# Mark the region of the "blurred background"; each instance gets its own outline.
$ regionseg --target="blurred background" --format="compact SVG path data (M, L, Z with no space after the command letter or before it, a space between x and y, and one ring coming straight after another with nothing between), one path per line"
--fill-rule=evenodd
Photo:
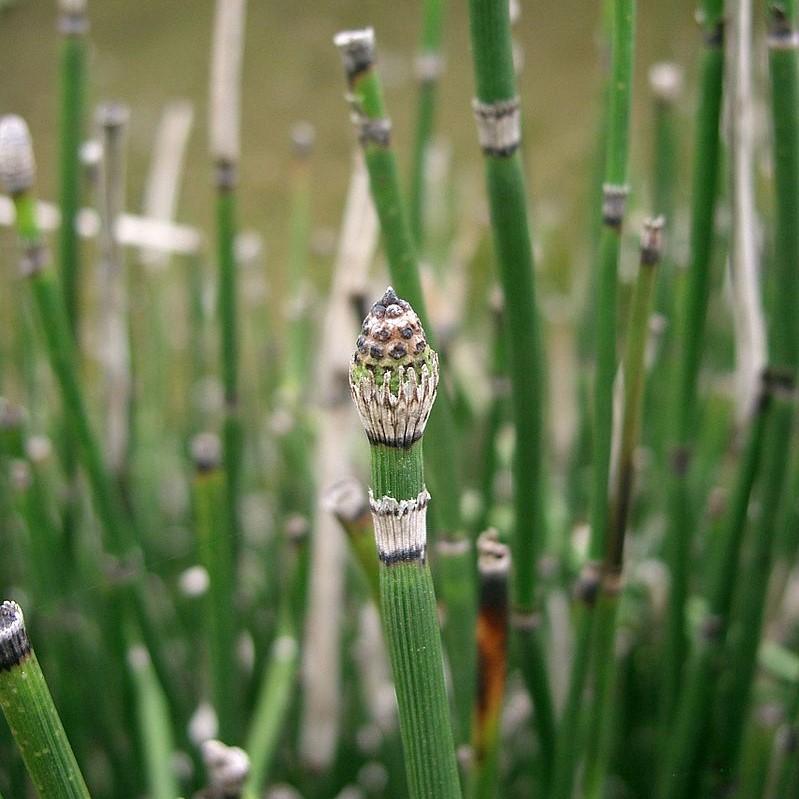
M290 126L307 119L316 128L314 226L334 231L338 227L354 141L346 107L340 59L331 37L342 28L374 25L402 174L407 174L415 100L413 62L422 16L419 0L396 3L374 0L329 0L315 3L272 0L249 3L244 67L241 217L243 226L261 231L275 271L286 248L289 207L286 201ZM193 101L195 115L179 218L210 230L212 198L206 115L213 3L207 0L104 0L90 4L92 57L89 69L89 107L103 100L119 100L131 107L128 207L139 209L157 122L165 104L181 97ZM514 31L525 58L521 81L531 198L541 224L558 226L567 219L580 226L596 139L602 55L597 44L601 3L582 0L521 0L521 18ZM0 109L29 119L36 144L42 197L54 198L57 133L57 37L55 3L45 0L19 0L2 13ZM642 0L639 12L632 173L645 174L650 117L646 75L652 61L673 59L688 69L685 85L691 87L698 34L691 0L670 3ZM482 168L469 105L473 90L465 3L449 3L445 31L446 68L441 83L436 124L439 136L452 148L453 172L482 194ZM682 110L688 120L694 104L690 95L683 98Z

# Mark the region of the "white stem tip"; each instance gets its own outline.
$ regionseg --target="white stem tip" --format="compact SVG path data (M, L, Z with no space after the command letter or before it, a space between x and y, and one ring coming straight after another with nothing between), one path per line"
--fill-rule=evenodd
M6 191L12 195L20 194L32 188L36 174L36 167L31 137L27 124L22 117L15 115L7 115L0 119L0 179Z

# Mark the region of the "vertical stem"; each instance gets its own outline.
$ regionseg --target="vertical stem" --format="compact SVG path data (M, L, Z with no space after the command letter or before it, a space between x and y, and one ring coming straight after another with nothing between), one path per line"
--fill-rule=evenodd
M706 595L707 607L690 660L686 667L685 681L674 716L674 729L664 753L661 772L659 796L663 799L687 799L696 795L705 749L704 737L708 729L718 672L718 659L724 645L750 496L761 463L766 431L771 418L775 383L771 376L764 375L761 393L752 419L748 442L740 464L725 523L710 553Z
M409 218L414 241L417 248L421 250L424 242L425 214L425 182L428 150L434 126L434 116L438 83L443 65L441 46L445 0L425 0L423 7L423 20L420 47L416 62L416 76L419 83L415 134L413 146L409 199Z
M220 444L215 435L201 434L193 440L192 449L196 471L194 482L194 506L200 563L206 568L210 580L207 611L207 636L212 700L219 722L219 734L224 741L232 741L236 731L236 690L237 681L234 665L235 634L234 581L231 542L225 520L225 488L224 473L220 468Z
M128 477L132 423L132 396L131 351L129 336L129 284L126 273L124 253L117 234L117 226L125 205L126 163L125 150L129 111L126 106L109 102L98 109L97 120L102 129L103 141L102 189L101 193L99 246L100 256L102 360L105 372L104 401L106 416L105 442L107 451L108 466L119 486L122 496L127 499L129 495Z
M63 3L59 19L59 30L62 35L60 75L61 82L59 134L60 200L61 224L59 230L59 258L61 266L61 284L69 325L76 344L80 339L80 309L81 257L77 234L77 215L80 207L81 191L81 172L80 155L83 127L88 19L85 8L73 3ZM67 487L63 513L63 529L69 555L73 546L79 510L77 482L77 464L72 445L65 431L61 454Z
M173 799L180 794L173 767L174 745L167 704L150 659L147 649L140 643L134 643L128 650L128 663L136 693L140 740L143 751L150 799ZM128 639L135 638L129 634Z
M724 53L723 4L720 0L704 0L701 7L703 44L700 66L698 106L696 120L690 230L690 253L675 342L675 373L673 384L670 461L666 477L666 490L668 506L667 555L671 578L664 654L662 660L661 698L663 733L668 729L678 698L682 671L688 652L685 616L690 560L691 534L694 524L688 480L697 407L697 380L702 351L709 294L714 224L719 172L719 124L722 94Z
M608 93L608 122L602 209L602 227L599 244L599 271L596 287L595 329L596 353L593 404L593 460L588 561L578 586L577 601L586 604L580 614L567 703L558 737L559 745L567 751L558 760L555 782L555 797L565 799L570 796L576 768L576 741L580 728L580 710L584 685L591 660L596 599L601 582L598 565L607 552L607 530L610 518L608 496L613 420L613 385L617 362L616 343L618 272L622 231L628 187L627 180L636 5L634 0L612 0L611 77Z
M381 82L375 66L375 44L373 30L341 32L334 41L341 51L349 86L353 112L369 175L371 192L380 222L391 278L397 291L416 309L432 346L434 342L433 330L427 318L415 246L400 191L394 150L391 146L391 123L386 114ZM457 437L451 405L443 389L433 410L428 439L430 445L426 451L432 488L437 498L435 518L437 539L446 538L459 543L464 537L460 509L459 460L457 456ZM444 580L440 585L445 607L458 605L458 612L473 620L475 616L474 586L469 574L462 570L454 573L460 580ZM460 640L458 649L448 651L454 670L458 671L455 702L458 707L471 707L473 672L468 671L471 661L467 653L474 650L471 640ZM471 620L467 629L474 629Z
M421 439L434 402L438 383L438 356L428 345L419 319L409 304L389 289L366 317L350 369L350 389L370 444L372 481L370 501L379 560L381 606L396 690L410 799L460 799L461 793L444 678L444 666L432 577L427 560L427 535L426 512L430 497L425 486Z
M241 79L245 32L246 0L217 0L214 24L211 71L209 115L209 132L211 156L215 167L217 229L218 289L221 371L224 394L223 460L228 538L235 552L239 528L238 510L242 469L243 439L240 417L237 290L235 246L236 230L236 187L240 150L240 125Z
M624 400L621 424L621 438L615 476L608 539L603 565L603 573L598 598L593 658L595 666L594 698L589 719L585 773L585 795L597 798L602 795L612 733L616 716L614 698L616 679L616 666L614 646L618 609L621 598L624 549L635 479L634 455L639 439L645 377L645 352L658 265L663 251L662 234L664 219L646 220L641 241L640 268L633 295L623 361Z
M554 718L549 682L538 638L536 560L546 539L542 466L543 419L542 392L543 377L533 274L533 256L524 175L519 147L521 140L520 107L513 64L508 3L504 0L470 0L470 25L476 89L473 105L478 128L478 138L483 151L495 249L504 297L507 347L511 385L511 400L516 436L513 465L515 525L513 540L513 563L512 598L515 616L515 631L522 654L522 671L533 699L545 782L550 772L554 756Z
M715 765L730 779L734 778L750 700L780 511L789 471L790 452L794 422L795 375L799 353L799 325L796 318L796 304L799 299L799 278L795 269L799 260L799 225L796 219L796 210L799 199L799 84L797 56L799 37L795 29L793 3L775 4L770 2L766 4L769 20L769 66L771 81L771 103L775 158L776 219L773 288L771 308L770 343L770 370L779 379L772 422L768 432L761 505L763 514L752 542L753 549L745 581L741 583L739 609L740 634L729 652L731 683L718 704L721 716Z
M76 222L80 204L81 187L80 172L80 149L82 141L85 82L88 21L85 8L73 8L74 3L63 3L58 25L62 36L60 74L61 81L59 138L60 198L61 224L59 230L59 255L63 294L71 330L77 341L79 327L81 268Z

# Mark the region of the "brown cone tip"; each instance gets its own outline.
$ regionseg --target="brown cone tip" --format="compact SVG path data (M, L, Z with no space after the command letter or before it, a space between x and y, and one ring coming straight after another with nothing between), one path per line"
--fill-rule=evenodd
M393 288L389 286L383 296L372 306L363 323L361 334L357 340L353 362L370 370L379 372L396 369L400 366L421 368L427 361L428 348L424 332L419 319L408 302L398 297Z

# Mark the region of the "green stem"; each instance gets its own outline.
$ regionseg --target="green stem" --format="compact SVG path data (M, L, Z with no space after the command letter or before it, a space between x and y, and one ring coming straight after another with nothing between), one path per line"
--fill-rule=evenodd
M76 344L80 341L80 310L81 262L77 230L77 219L81 197L81 176L80 149L82 141L85 89L86 57L87 48L86 35L87 22L84 10L76 13L62 12L59 25L63 35L60 70L61 88L59 137L60 149L60 201L61 223L59 230L59 257L61 269L61 286L69 325ZM63 525L68 554L72 554L79 511L77 480L77 462L66 430L61 453L67 487L63 513Z
M799 259L799 224L795 218L799 191L799 81L793 3L775 4L768 1L766 5L770 20L769 49L772 121L774 134L776 201L776 221L770 345L770 368L790 392L794 387L799 348L796 304L799 299L799 276L795 270ZM781 505L788 476L794 414L793 396L781 397L778 393L768 438L761 503L763 512L753 544L746 580L742 582L739 609L740 634L735 644L730 647L731 685L719 703L721 720L715 766L729 779L734 778L752 688Z
M80 149L82 142L83 120L86 74L86 31L88 24L84 12L76 13L63 12L60 24L63 36L61 54L60 75L61 81L59 138L60 152L60 199L61 221L59 232L59 256L64 300L71 329L77 341L80 316L80 285L81 281L80 256L76 222L80 207L81 181Z
M225 474L219 467L219 443L215 436L202 434L194 440L193 448L196 470L194 481L194 509L200 562L206 568L210 580L207 598L207 635L211 690L214 706L219 722L219 733L222 740L232 741L236 733L236 679L234 666L235 628L233 556L232 544L225 521Z
M371 507L379 561L381 607L396 689L409 795L413 799L459 799L461 795L444 675L444 666L433 581L426 555L427 543L426 509L430 498L425 486L421 441L438 385L438 357L426 342L424 330L410 305L389 289L365 319L350 370L350 387L361 420L371 444L372 482Z
M409 213L411 229L416 247L421 249L424 241L426 159L434 126L434 118L438 83L442 66L441 43L443 26L444 0L425 0L423 7L423 20L420 47L416 65L419 84L415 133L412 155L409 200Z
M369 587L371 596L379 608L379 576L378 561L371 515L366 490L360 481L354 478L346 478L332 485L325 494L323 502L324 506L333 513L347 536L351 550L365 577Z
M703 51L701 56L695 138L690 230L690 254L675 341L675 374L673 382L670 465L666 477L667 513L666 552L671 578L661 682L661 713L664 735L670 724L681 686L683 664L687 661L688 645L685 627L685 610L690 562L691 536L694 525L688 479L697 409L697 380L702 351L709 295L712 252L720 157L719 131L723 76L723 3L719 0L702 0Z
M335 39L344 57L354 113L368 171L372 196L379 219L392 283L397 292L413 306L426 330L431 346L435 345L433 330L427 317L416 251L399 185L395 153L391 145L391 123L387 116L380 77L374 66L374 37L371 30L342 33ZM451 408L446 392L442 391L433 413L429 435L428 461L430 466L430 480L437 497L436 516L442 535L462 536L455 431Z
M658 265L662 252L662 237L663 219L645 222L641 245L640 268L633 295L623 363L624 399L618 462L616 468L609 537L603 565L603 576L597 610L597 620L592 655L595 666L594 698L589 719L585 773L585 794L590 797L601 797L616 715L614 699L616 679L616 665L614 646L617 618L622 589L621 583L625 542L635 480L634 454L639 440L645 376L645 354Z
M596 365L593 401L593 460L590 519L591 523L588 557L581 594L587 604L579 622L565 716L557 740L570 754L569 758L559 756L555 797L566 799L570 796L576 770L578 749L573 741L580 731L580 712L583 690L593 650L596 597L601 581L596 582L596 564L605 557L608 545L607 531L610 518L608 494L613 422L613 386L617 363L616 343L618 271L627 187L627 180L636 5L634 0L613 0L611 34L611 78L607 96L608 112L602 211L595 317ZM602 616L598 641L600 646L612 636L614 610L612 601ZM597 664L601 671L605 664Z
M375 45L372 30L341 33L335 40L341 49L350 90L353 109L369 176L371 192L380 222L391 278L397 291L415 308L426 330L429 343L434 346L433 330L427 318L415 246L400 192L395 155L390 143L391 124L386 112L379 75L374 67ZM443 388L438 403L433 407L427 449L431 486L437 498L435 516L435 539L457 542L464 539L460 509L459 459L457 455L457 437L451 403ZM466 616L466 629L474 629L473 621L476 614L473 575L460 569L441 582L441 594L445 607ZM448 651L453 670L457 672L455 704L460 708L471 706L473 671L469 672L471 658L461 656L464 651L473 649L471 642L460 641L460 648Z
M143 752L149 795L153 799L173 799L181 794L174 774L173 761L174 745L167 703L146 648L140 643L135 643L130 648L128 654L129 669L132 676L137 703L140 741ZM135 636L128 634L128 640L135 640Z
M538 638L538 625L528 621L534 615L537 601L536 561L546 539L542 470L543 412L543 378L533 273L533 256L523 168L520 151L520 111L513 63L508 3L503 0L470 0L470 25L476 87L475 111L478 123L478 135L483 151L494 241L504 299L508 359L511 384L511 403L516 435L513 464L515 525L513 539L513 567L512 594L515 613L529 618L514 628L522 655L522 671L533 699L544 773L550 773L554 756L554 718L548 677ZM511 128L502 132L507 121Z
M0 607L0 706L11 730L32 781L41 799L89 799L89 793L65 733L36 656L31 647L20 608L14 602L4 602Z
M718 659L724 645L750 496L760 465L767 426L771 416L771 383L765 380L754 414L746 450L741 461L725 524L713 546L710 555L706 596L707 606L694 651L686 668L685 682L675 714L674 732L664 753L659 795L664 799L686 799L696 795L697 785L703 762L704 738L709 723L718 673Z
M228 532L229 538L235 543L238 539L239 522L238 509L241 485L243 437L240 416L238 331L236 262L235 253L236 217L235 166L229 163L218 163L217 168L218 189L217 196L217 234L219 281L219 307L221 371L224 392L225 414L223 430L223 463L226 486L225 496Z

